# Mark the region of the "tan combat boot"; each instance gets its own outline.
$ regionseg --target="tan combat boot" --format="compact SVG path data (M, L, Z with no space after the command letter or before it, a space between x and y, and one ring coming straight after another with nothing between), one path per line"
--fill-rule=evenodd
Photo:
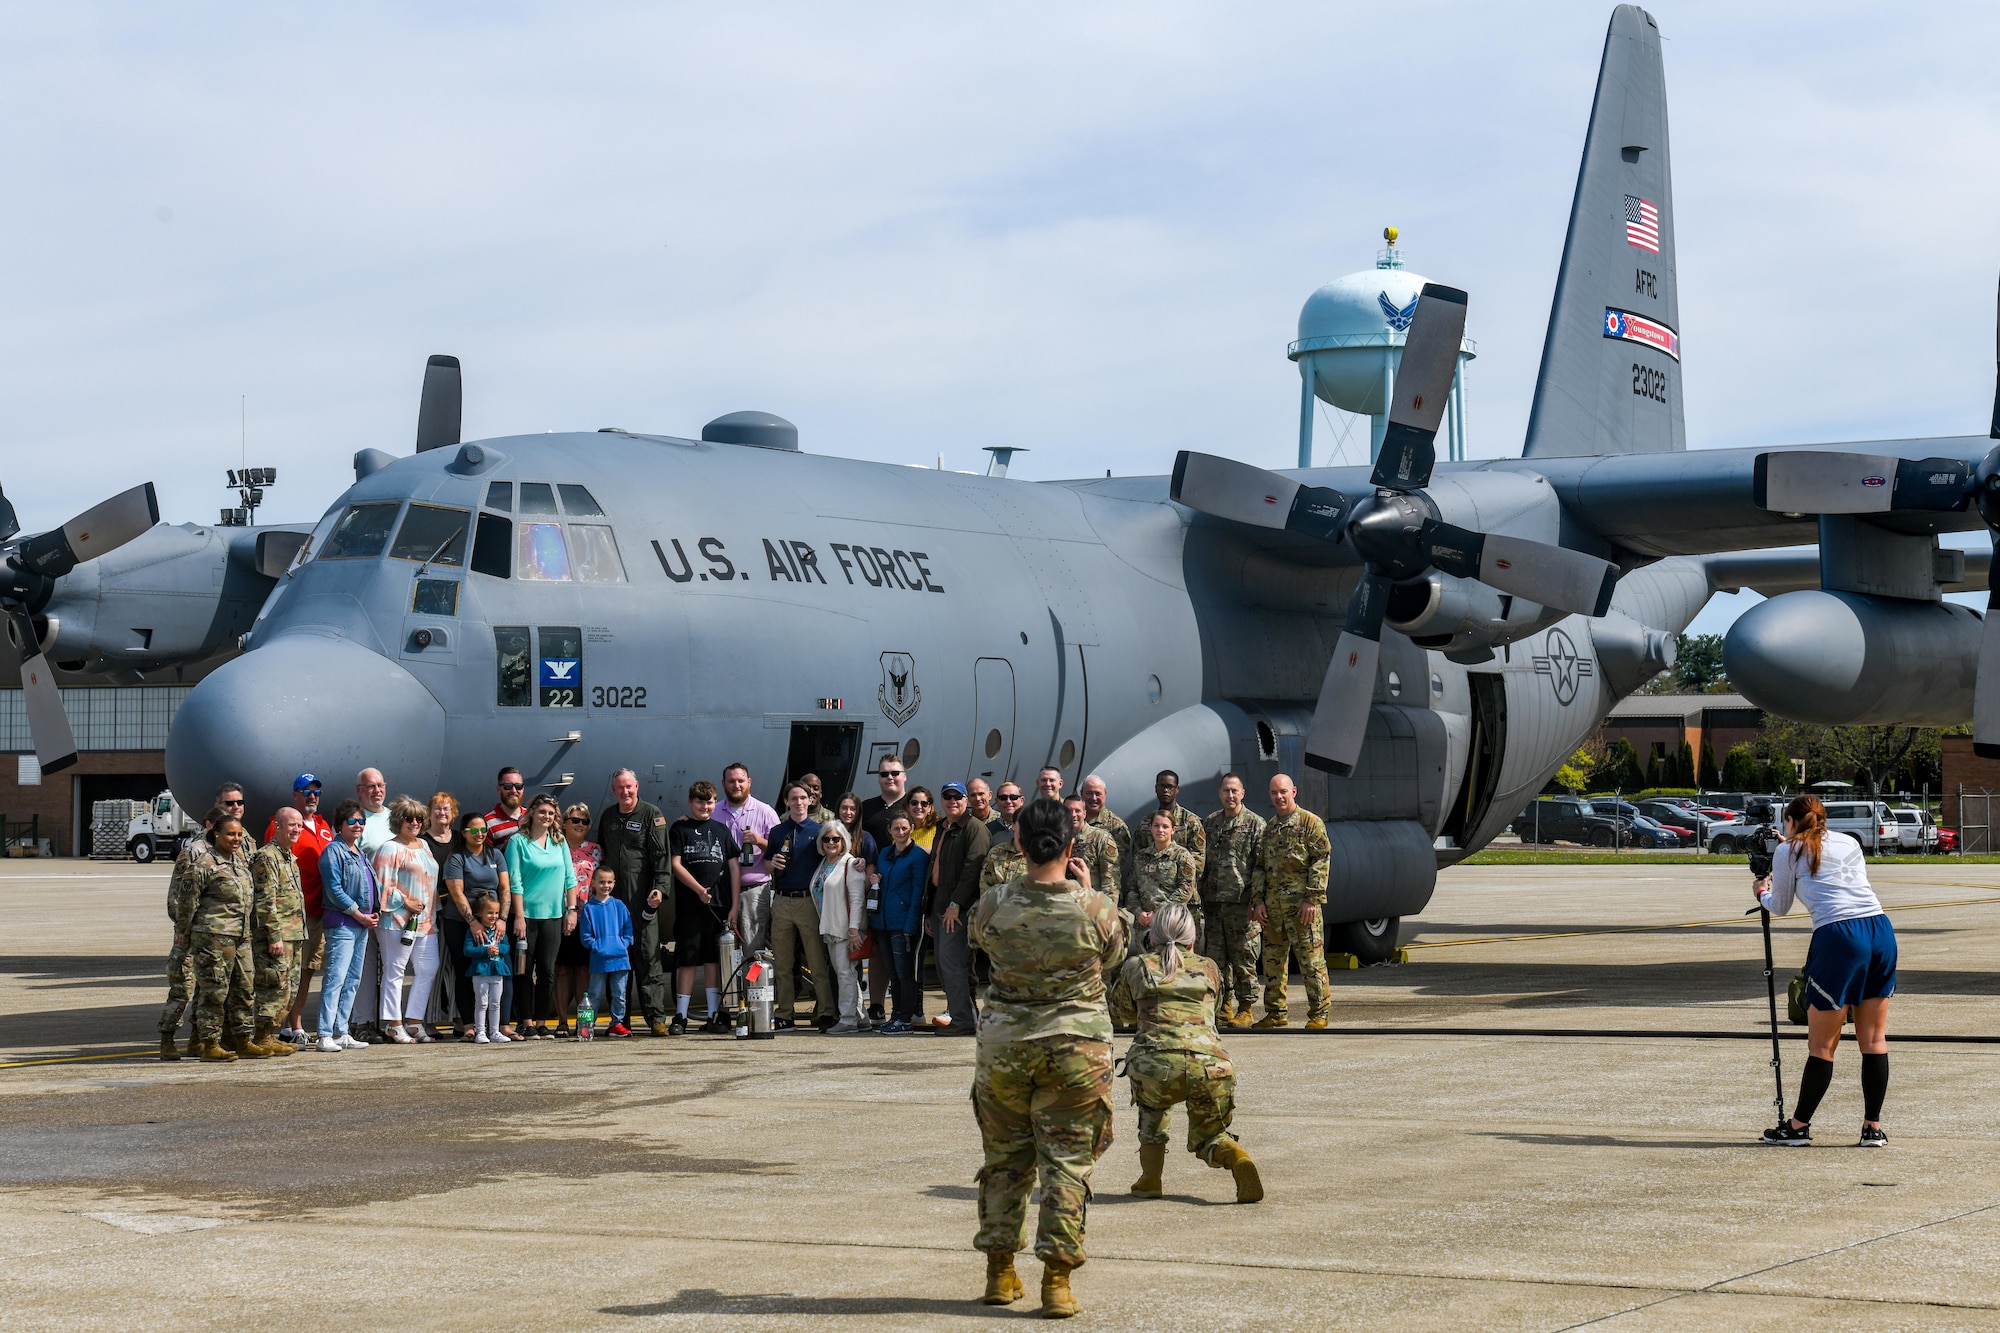
M1024 1288L1015 1268L1013 1253L1005 1251L990 1251L987 1255L987 1281L982 1303L989 1305L1006 1305L1018 1300L1024 1295Z
M160 1060L165 1061L179 1061L182 1057L180 1049L172 1033L163 1033L161 1037L160 1052Z
M1253 1026L1258 1029L1283 1029L1289 1026L1287 1016L1271 1014L1267 1011L1265 1017L1257 1021Z
M199 1058L203 1053L204 1043L191 1031L184 1047L184 1054L189 1057Z
M269 1053L255 1043L252 1038L239 1034L230 1042L229 1046L239 1058L258 1060L270 1058Z
M1135 1196L1147 1198L1160 1198L1163 1193L1162 1175L1167 1144L1142 1143L1138 1146L1142 1173L1130 1188L1129 1193Z
M1304 1026L1307 1030L1326 1030L1330 1024L1327 1016L1318 1016L1316 1017L1309 1017Z
M1080 1308L1071 1290L1070 1283L1071 1267L1054 1261L1045 1261L1041 1293L1042 1305L1040 1313L1042 1318L1068 1318L1078 1313Z
M1238 1028L1248 1028L1253 1026L1253 1015L1250 1007L1246 1006L1235 1011L1230 1021L1230 1026Z
M1212 1167L1231 1170L1236 1186L1238 1203L1253 1203L1264 1199L1264 1189L1255 1163L1236 1140L1225 1138L1217 1142L1210 1154L1209 1160Z
M259 1024L252 1044L269 1056L281 1057L295 1054L295 1048L289 1043L282 1041L276 1036L275 1027L270 1024Z
M1233 998L1225 998L1218 1007L1216 1014L1216 1022L1218 1026L1231 1023L1236 1013L1236 1008Z
M198 1049L199 1058L204 1062L235 1062L239 1057L235 1052L217 1041L201 1043Z

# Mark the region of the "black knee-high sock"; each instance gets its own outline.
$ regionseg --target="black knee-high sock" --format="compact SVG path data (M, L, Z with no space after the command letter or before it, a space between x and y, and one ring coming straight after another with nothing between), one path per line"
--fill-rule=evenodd
M1885 1052L1878 1054L1863 1054L1861 1058L1861 1071L1865 1110L1864 1116L1867 1121L1879 1121L1881 1111L1889 1081L1889 1055Z
M1792 1117L1803 1123L1809 1123L1820 1102L1831 1085L1834 1064L1829 1060L1809 1056L1801 1079L1800 1090Z

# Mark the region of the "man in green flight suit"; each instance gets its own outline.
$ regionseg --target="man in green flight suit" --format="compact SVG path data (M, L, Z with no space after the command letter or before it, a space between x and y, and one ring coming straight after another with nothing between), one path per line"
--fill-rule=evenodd
M1251 915L1250 888L1265 820L1245 806L1246 787L1238 774L1231 772L1222 777L1218 793L1222 808L1204 819L1205 858L1199 881L1204 927L1203 952L1218 964L1223 985L1218 998L1217 1022L1250 1027L1260 964L1262 929Z
M1015 829L1028 866L1024 876L986 891L972 911L969 943L990 958L992 981L979 1031L973 1102L985 1152L979 1176L979 1227L973 1244L988 1256L985 1304L1009 1304L1024 1294L1012 1257L1026 1243L1028 1195L1038 1182L1042 1191L1034 1251L1043 1263L1042 1316L1066 1318L1079 1310L1070 1288L1070 1272L1085 1263L1084 1234L1092 1168L1112 1142L1112 1029L1106 1006L1105 980L1126 954L1123 924L1110 899L1090 888L1088 868L1070 856L1076 830L1064 807L1044 797L1027 806Z
M1297 956L1308 1000L1307 1028L1327 1028L1330 1011L1330 984L1325 961L1322 916L1328 883L1331 847L1323 821L1296 804L1296 789L1290 776L1281 773L1271 780L1269 794L1274 816L1264 824L1251 884L1252 916L1264 929L1262 964L1265 994L1265 1017L1254 1026L1260 1028L1288 1027L1287 990L1289 956Z
M240 1058L263 1059L269 1056L251 1043L254 999L249 954L250 917L254 900L254 886L243 846L245 837L240 817L228 814L216 822L212 835L214 854L195 871L187 931L191 938L195 988L195 1035L203 1062L228 1062Z
M672 942L675 904L666 836L668 822L657 806L639 799L639 782L632 768L620 768L611 779L613 801L600 816L595 839L604 852L599 866L612 869L617 877L613 894L625 905L631 918L633 942L630 948L633 992L627 1001L643 1014L652 1036L667 1037L672 1006L668 991L669 969L661 954L663 942ZM651 893L659 892L658 904L651 904Z

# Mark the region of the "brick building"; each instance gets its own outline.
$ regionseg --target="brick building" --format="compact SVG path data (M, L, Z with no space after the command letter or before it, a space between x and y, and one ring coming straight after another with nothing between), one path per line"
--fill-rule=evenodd
M0 688L0 749L14 752L10 761L0 761L0 816L10 841L32 837L49 840L51 853L61 856L88 854L90 812L95 801L110 799L150 799L166 788L164 750L174 713L193 687L189 684L62 688L61 695L79 746L78 763L57 773L41 774L35 760L21 690Z
M1601 731L1607 744L1623 737L1632 746L1642 768L1654 761L1675 756L1684 743L1699 762L1704 741L1710 746L1718 767L1735 745L1754 741L1763 733L1764 714L1741 695L1732 694L1684 695L1639 695L1631 696L1615 704ZM1714 784L1717 775L1703 774L1703 784Z

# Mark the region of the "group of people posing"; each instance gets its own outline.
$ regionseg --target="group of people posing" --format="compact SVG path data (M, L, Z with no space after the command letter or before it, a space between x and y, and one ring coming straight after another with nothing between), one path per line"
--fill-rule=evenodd
M542 794L529 798L519 770L503 769L490 810L463 810L451 792L390 801L383 773L367 768L328 819L318 777L301 773L258 844L244 826L242 787L228 783L173 867L167 905L175 930L160 1057L219 1061L452 1038L476 1045L568 1037L583 999L611 1037L684 1034L701 985L703 1031L728 1031L718 944L732 930L745 951L776 956L776 1026L807 1022L824 1033L974 1035L979 1027L966 919L982 891L1022 874L1026 862L1013 831L1027 796L1016 782L915 785L893 755L879 764L876 796L841 795L829 806L815 774L784 783L778 809L755 796L744 764L689 788L686 814L673 820L641 797L635 773L619 769L601 813ZM1057 802L1076 827L1078 858L1138 932L1167 904L1182 905L1221 976L1219 1022L1251 1026L1261 954L1266 1027L1287 1025L1287 965L1296 956L1306 983L1309 1026L1326 1026L1329 1002L1321 930L1329 847L1322 821L1299 807L1289 777L1272 780L1270 821L1247 809L1241 778L1224 777L1217 812L1202 820L1178 803L1178 775L1158 774L1153 808L1136 840L1096 776L1065 797L1060 770L1042 769L1035 795ZM943 1012L924 1018L925 955L944 995ZM812 989L812 1018L797 1017L801 966ZM183 1049L175 1035L191 1007L194 1032Z

